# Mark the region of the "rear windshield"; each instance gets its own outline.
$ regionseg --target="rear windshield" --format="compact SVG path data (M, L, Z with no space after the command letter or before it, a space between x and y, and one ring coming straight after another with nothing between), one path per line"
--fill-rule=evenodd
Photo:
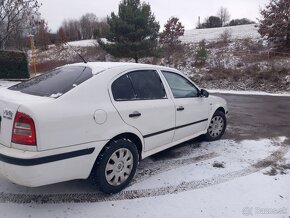
M92 77L92 70L87 67L76 66L66 67L58 68L52 71L39 76L33 78L29 80L13 86L8 89L12 90L19 91L24 93L33 95L51 97L55 98L59 97L72 89L87 80Z

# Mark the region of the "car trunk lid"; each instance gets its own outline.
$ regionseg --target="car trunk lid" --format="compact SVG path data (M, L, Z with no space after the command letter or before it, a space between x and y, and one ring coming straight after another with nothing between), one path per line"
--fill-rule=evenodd
M5 88L1 88L0 91L0 144L5 146L7 147L11 147L11 140L14 121L15 116L17 112L21 106L29 107L33 108L33 105L49 101L56 100L52 98L51 98L35 96L22 93L18 91L8 90L10 89Z

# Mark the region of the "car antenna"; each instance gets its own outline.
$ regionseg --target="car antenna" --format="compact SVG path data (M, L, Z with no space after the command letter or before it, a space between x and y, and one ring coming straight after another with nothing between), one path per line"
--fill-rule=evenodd
M87 62L82 55L73 49L73 47L66 42L64 42L67 46L68 44L68 47L76 53L82 60L86 65Z

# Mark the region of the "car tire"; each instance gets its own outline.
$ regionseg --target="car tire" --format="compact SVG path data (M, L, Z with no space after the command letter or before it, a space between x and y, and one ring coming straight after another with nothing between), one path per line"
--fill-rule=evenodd
M223 135L225 131L227 124L227 120L225 114L221 111L216 111L212 117L210 121L209 126L207 130L207 132L204 136L206 141L212 141L219 140Z
M135 144L131 140L127 139L120 139L116 140L112 140L104 149L97 159L94 167L92 172L91 179L93 184L97 185L102 192L109 194L113 194L118 192L125 188L130 182L134 176L136 171L139 160L139 156L137 148Z

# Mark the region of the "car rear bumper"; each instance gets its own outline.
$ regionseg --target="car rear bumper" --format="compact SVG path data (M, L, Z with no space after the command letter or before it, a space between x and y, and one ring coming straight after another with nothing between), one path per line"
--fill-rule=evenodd
M56 183L76 179L86 179L90 174L91 170L98 155L101 150L106 143L105 141L101 141L74 146L71 147L39 152L24 151L12 148L8 148L0 144L0 174L11 181L17 184L30 187L34 187Z

